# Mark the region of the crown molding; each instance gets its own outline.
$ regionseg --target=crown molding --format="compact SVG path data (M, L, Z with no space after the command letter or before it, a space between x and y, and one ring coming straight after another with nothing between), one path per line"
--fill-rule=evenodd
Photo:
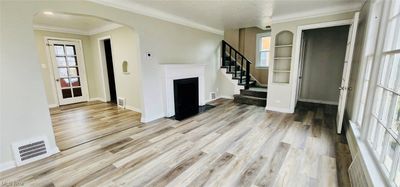
M224 31L222 30L207 26L203 24L198 23L185 18L166 13L156 9L148 7L132 2L129 3L129 4L118 1L112 0L88 0L88 1L106 6L128 11L134 13L151 17L170 22L185 26L196 29L220 35L224 35Z
M33 25L33 29L36 30L46 31L55 32L65 33L81 35L89 35L87 36L93 35L104 32L116 29L121 27L123 26L113 23L111 23L104 26L87 31L85 30L77 29L73 29L69 28L59 27L44 25Z
M89 35L93 35L108 31L116 29L121 27L123 26L115 23L111 23L109 24L108 24L104 26L90 30L88 33Z
M305 19L312 18L327 16L345 13L358 11L362 8L363 2L356 2L349 5L335 6L327 8L318 9L311 11L302 12L293 14L289 14L278 16L272 16L272 24L287 22L301 20Z
M65 28L61 27L57 27L45 25L33 25L33 29L36 30L45 31L56 32L72 34L83 35L89 35L87 31L75 29Z

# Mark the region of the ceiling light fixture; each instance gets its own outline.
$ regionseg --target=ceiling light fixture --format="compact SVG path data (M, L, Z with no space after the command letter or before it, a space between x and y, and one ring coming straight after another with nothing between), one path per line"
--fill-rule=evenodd
M48 15L54 15L54 13L50 11L44 11L43 14Z

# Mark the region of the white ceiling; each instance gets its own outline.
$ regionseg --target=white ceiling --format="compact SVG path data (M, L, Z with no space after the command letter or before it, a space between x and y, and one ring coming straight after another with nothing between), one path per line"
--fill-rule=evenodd
M249 27L256 26L262 28L274 22L279 22L340 13L352 11L360 9L364 0L88 0L90 1L101 4L164 20L207 31L219 34L223 34L223 30L228 29ZM34 24L36 29L57 31L61 29L65 32L75 33L89 35L119 27L120 25L113 23L109 21L93 17L58 13L51 15L47 15L43 13L38 13L34 19Z
M52 12L52 15L48 15L42 12L37 14L34 18L33 22L35 29L42 30L47 30L60 31L78 34L90 35L115 28L116 28L121 26L112 22L94 17L87 16L75 15Z
M316 16L327 15L352 11L360 9L364 0L89 0L97 3L131 11L136 13L158 18L181 24L190 26L213 32L220 32L226 29L256 26L263 28L273 22L277 22Z

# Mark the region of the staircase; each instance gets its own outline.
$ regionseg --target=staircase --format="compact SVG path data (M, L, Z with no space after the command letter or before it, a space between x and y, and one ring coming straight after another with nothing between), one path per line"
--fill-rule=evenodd
M232 74L232 80L238 80L238 85L244 87L244 89L241 89L239 94L234 95L234 102L238 103L254 105L261 106L266 106L267 88L262 86L258 85L257 81L251 76L250 70L250 66L251 62L244 57L244 56L225 41L223 39L222 44L222 51L221 55L222 61L221 68L226 69L226 74Z

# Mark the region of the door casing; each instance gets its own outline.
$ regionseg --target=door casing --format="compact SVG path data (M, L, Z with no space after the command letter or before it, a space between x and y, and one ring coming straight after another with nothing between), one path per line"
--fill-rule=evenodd
M326 22L314 24L299 26L297 29L296 37L295 42L294 66L293 74L295 75L291 76L292 87L291 96L290 111L294 112L297 101L299 97L299 91L298 89L300 88L299 81L299 75L301 74L300 70L301 70L300 66L301 54L302 41L301 37L304 30L323 28L338 26L348 25L352 25L354 21L354 19L345 19L347 20L343 20L328 22ZM359 13L357 12L354 14L358 15Z
M52 105L52 107L56 107L65 104L73 104L71 103L61 103L57 91L58 93L56 78L55 72L55 68L51 51L50 51L52 46L49 43L49 41L57 41L72 42L76 43L79 47L79 50L77 50L78 61L80 62L80 64L78 63L79 71L80 73L82 93L85 99L82 101L89 101L89 93L87 81L86 66L85 64L83 50L82 41L78 39L68 38L63 38L46 36L44 37L44 41L46 48L46 54L48 63L47 65L49 69L51 86L52 92L54 96L53 100L57 101L57 102L56 106Z

